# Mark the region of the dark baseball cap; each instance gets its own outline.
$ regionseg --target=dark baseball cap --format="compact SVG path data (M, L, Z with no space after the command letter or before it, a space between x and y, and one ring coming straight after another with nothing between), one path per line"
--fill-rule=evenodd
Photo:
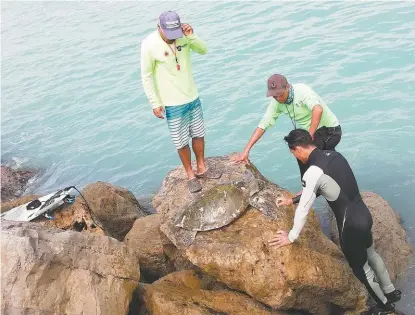
M273 74L268 80L268 86L267 97L274 96L278 96L282 94L288 85L287 79L282 75L280 74Z
M183 33L180 18L177 13L176 13L172 11L164 11L159 17L159 25L162 30L163 30L164 34L168 40L175 40L175 39L183 37Z

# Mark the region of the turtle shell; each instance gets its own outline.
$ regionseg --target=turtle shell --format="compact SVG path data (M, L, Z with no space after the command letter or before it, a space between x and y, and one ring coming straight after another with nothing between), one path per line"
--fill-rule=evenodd
M200 197L187 205L181 215L179 215L176 222L176 226L180 227L187 230L196 231L206 231L223 227L229 224L239 217L246 209L249 204L249 190L244 187L238 187L232 184L221 184L207 191Z

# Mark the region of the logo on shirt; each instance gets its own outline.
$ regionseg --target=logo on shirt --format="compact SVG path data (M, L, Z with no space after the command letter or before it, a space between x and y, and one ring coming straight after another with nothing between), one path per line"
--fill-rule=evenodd
M326 151L326 156L330 156L331 153L327 152Z
M166 50L164 54L166 57L169 56L169 54Z
M183 44L185 45L177 46L177 50L179 51L183 50L181 49L187 46L187 44Z

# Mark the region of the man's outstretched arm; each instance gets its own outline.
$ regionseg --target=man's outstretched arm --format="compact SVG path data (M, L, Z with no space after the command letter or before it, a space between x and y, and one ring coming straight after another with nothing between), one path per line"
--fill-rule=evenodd
M300 198L300 201L295 211L294 219L294 223L292 228L289 232L283 231L278 231L277 236L269 241L269 246L275 246L279 247L291 244L298 238L306 222L309 211L312 205L316 198L316 192L318 189L318 182L323 172L319 167L312 165L306 172L303 177L303 192Z
M249 159L249 153L251 149L258 140L262 137L265 132L265 130L261 128L257 127L251 137L242 153L240 153L232 158L232 161L237 162L244 162L248 164L250 164Z
M262 119L253 133L244 150L236 156L232 157L232 161L237 162L244 162L249 164L249 155L250 151L257 141L262 137L266 130L275 124L277 119L281 112L279 110L278 106L275 102L271 102L266 111Z

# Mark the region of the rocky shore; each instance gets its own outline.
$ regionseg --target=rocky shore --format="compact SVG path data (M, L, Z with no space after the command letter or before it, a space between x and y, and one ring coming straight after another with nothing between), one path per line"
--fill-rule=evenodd
M12 200L21 196L24 192L26 186L31 178L32 178L37 174L37 170L31 169L23 169L15 170L5 165L1 165L1 203L6 202Z
M150 215L130 191L109 183L99 182L88 184L81 192L90 206L78 195L75 203L55 211L53 220L39 218L29 223L1 221L1 250L2 314L43 314L150 315L275 314L358 314L366 308L368 298L363 287L354 276L336 243L336 233L334 224L331 240L323 233L316 215L311 211L303 232L296 244L278 249L268 246L267 241L279 229L287 230L291 227L295 208L291 206L277 208L275 202L276 196L293 194L268 180L253 166L231 164L229 157L208 158L208 164L222 168L224 173L220 180L202 180L203 191L194 195L188 192L185 175L181 166L168 173L152 203L156 213ZM361 192L374 218L373 234L377 250L383 257L393 280L407 268L412 249L397 214L382 197L372 192ZM247 192L241 210L199 214L190 218L201 226L207 222L217 224L218 228L207 230L182 228L178 223L190 204L212 197L211 192L219 185L231 190L237 186ZM2 213L37 196L26 196L14 199L17 190L5 188L4 197L2 176ZM18 183L23 187L24 181L9 179L9 183Z

